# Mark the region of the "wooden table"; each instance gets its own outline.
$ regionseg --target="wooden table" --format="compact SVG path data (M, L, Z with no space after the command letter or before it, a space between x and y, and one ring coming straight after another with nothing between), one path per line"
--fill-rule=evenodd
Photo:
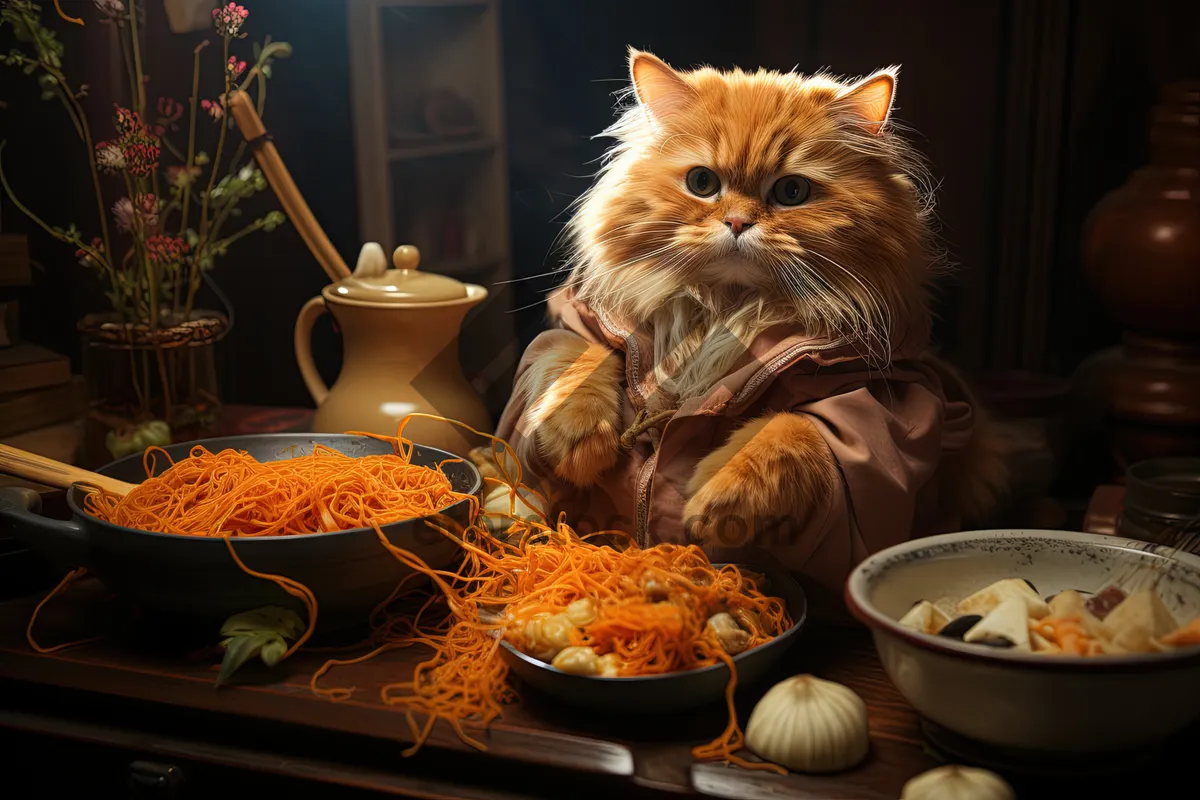
M307 680L323 656L300 654L271 671L247 667L242 686L214 688L216 654L196 658L193 643L174 642L140 625L95 582L85 581L44 609L37 635L43 645L105 632L103 640L51 655L37 655L25 643L25 626L36 596L0 604L0 747L6 765L0 777L0 795L7 781L50 790L79 788L118 797L132 760L175 766L186 778L177 797L209 798L236 788L235 797L266 789L338 787L337 797L393 796L467 800L561 799L571 795L622 798L704 797L761 800L784 798L895 800L904 781L940 762L924 744L916 715L884 675L864 629L840 626L811 627L802 635L776 676L738 693L742 721L763 689L787 675L806 671L850 685L865 699L870 712L873 750L863 766L836 776L771 775L691 761L690 745L713 737L726 724L722 707L710 707L691 713L642 718L610 718L559 706L528 689L484 738L490 752L474 753L440 723L424 750L408 760L399 754L410 738L402 713L378 700L378 685L405 679L422 653L402 650L332 673L323 685L359 687L352 699L337 704L311 694ZM1200 735L1174 744L1175 769L1160 767L1123 781L1053 783L1014 780L1022 798L1117 796L1167 796L1166 782L1185 779L1188 752L1194 752ZM45 773L37 760L50 749L65 769Z
M331 674L323 685L359 687L352 700L334 704L310 693L307 680L323 657L302 653L271 671L246 667L242 685L217 690L213 685L217 655L195 658L196 643L140 626L119 601L106 598L99 584L89 580L48 606L39 620L38 639L45 644L105 633L100 641L51 655L36 655L25 642L25 625L40 593L0 604L0 796L20 797L81 789L94 796L121 797L132 772L151 782L182 773L178 792L135 795L189 798L238 797L297 789L310 797L319 786L322 797L378 797L384 795L445 800L560 799L573 795L613 798L737 798L741 800L796 798L895 800L905 780L941 762L924 741L917 716L884 675L865 629L841 625L809 626L777 672L759 685L738 690L741 722L766 687L788 675L808 672L849 685L868 703L873 749L865 764L838 776L777 776L691 761L690 747L716 735L727 721L720 706L671 716L613 718L561 707L528 689L485 738L489 751L485 755L466 748L446 726L438 725L426 748L409 760L399 754L410 738L402 713L378 700L378 685L407 678L421 653L401 650ZM1175 796L1168 785L1192 778L1186 767L1200 744L1200 731L1194 731L1163 751L1162 764L1124 779L1058 782L1010 777L1022 798ZM280 418L278 410L245 408L230 416L226 434L303 425L302 414ZM1098 702L1139 702L1132 698L1098 698Z

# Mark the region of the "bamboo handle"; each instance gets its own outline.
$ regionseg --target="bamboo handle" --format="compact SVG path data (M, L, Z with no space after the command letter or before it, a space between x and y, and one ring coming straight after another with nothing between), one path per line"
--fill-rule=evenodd
M350 276L351 272L318 223L283 163L273 143L267 137L267 131L248 95L239 90L231 94L228 104L237 125L254 153L256 160L287 214L320 265L333 282Z
M66 490L76 483L99 488L122 497L129 493L135 485L67 464L7 445L0 444L0 471L26 480Z

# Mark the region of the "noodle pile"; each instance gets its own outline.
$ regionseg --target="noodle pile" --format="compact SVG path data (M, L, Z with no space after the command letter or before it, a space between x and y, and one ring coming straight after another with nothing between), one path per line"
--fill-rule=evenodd
M733 702L736 679L735 665L706 621L720 611L749 612L760 625L749 637L749 649L765 643L793 626L781 601L764 596L735 566L714 567L699 547L662 544L645 550L630 542L623 548L599 545L578 536L562 521L553 529L543 521L516 520L503 539L491 536L478 522L464 530L437 529L462 547L465 559L457 571L434 570L413 553L390 544L375 524L380 544L418 575L429 576L436 590L415 613L387 613L393 602L402 597L402 586L372 614L374 651L354 659L327 661L311 678L312 691L336 701L349 698L355 688L323 688L319 680L333 667L363 662L389 650L425 644L434 653L415 668L412 679L383 686L379 692L384 703L404 707L414 742L404 755L419 751L439 718L448 721L463 742L482 751L487 748L466 730L482 730L502 714L504 705L517 699L498 651L504 639L526 653L536 648L528 622L564 613L573 602L586 598L595 604L594 620L570 633L572 646L591 648L597 654L616 658L618 676L656 675L726 663L732 672L726 695L730 723L719 738L692 751L698 760L721 759L750 768L783 771L773 764L746 761L734 754L744 745ZM522 486L519 474L509 485L514 499ZM425 714L424 725L418 725L415 714Z
M468 496L454 492L450 481L442 470L411 464L412 444L401 439L363 434L393 444L394 454L353 457L319 444L310 454L261 463L244 451L228 449L214 454L200 445L193 448L188 457L176 463L164 449L150 446L142 456L147 477L124 497L96 489L84 497L84 510L107 523L151 532L223 538L232 560L248 575L273 582L304 605L309 619L303 635L286 651L285 659L306 643L316 627L318 600L306 586L285 576L259 572L247 566L234 549L230 538L300 535L348 530L427 516L440 511ZM44 649L32 635L38 614L46 602L84 575L83 569L73 571L36 607L26 631L27 641L36 652L53 652L80 643L74 642ZM156 459L160 454L171 465L156 477Z
M629 541L620 547L592 543L565 524L519 518L515 512L519 492L537 493L521 482L519 463L509 444L463 426L492 442L500 478L484 478L509 490L511 526L501 538L486 531L476 496L455 493L442 471L410 464L412 445L402 437L408 420L432 415L413 414L403 419L393 440L397 455L353 458L321 446L309 456L263 463L231 449L214 454L201 447L122 498L96 490L84 500L88 512L113 524L153 531L223 538L233 560L248 574L271 581L304 602L309 614L309 626L284 657L298 650L314 631L317 600L307 588L288 577L257 572L246 566L232 547L231 537L296 535L363 527L373 527L382 547L413 571L371 615L370 652L357 658L328 660L311 676L311 691L335 701L348 699L356 687L322 688L320 679L333 668L365 661L390 650L422 645L433 651L407 679L380 688L382 702L403 707L414 740L406 756L422 748L438 719L446 720L463 742L482 751L487 747L467 731L484 731L517 697L498 649L505 640L522 652L537 653L540 621L565 615L582 600L590 610L588 618L572 625L563 644L604 658L616 677L658 675L726 663L731 673L725 696L730 720L719 738L692 751L697 760L720 759L749 768L785 771L773 764L747 761L736 755L745 742L734 705L737 669L727 646L709 622L714 614L731 614L749 622L737 650L756 648L788 630L793 624L780 600L763 595L753 580L733 566L715 567L698 546L662 545L644 549ZM432 569L418 555L389 543L380 527L395 520L432 515L430 526L460 545L464 558L456 571ZM437 513L463 498L472 502L471 524L463 529ZM405 591L408 579L426 575L433 583L433 592ZM144 456L148 475L153 475L154 457L162 450L150 447ZM77 570L44 599L38 608L80 575ZM515 478L504 471L506 464L515 464Z
M397 454L352 457L318 444L310 454L277 461L259 462L247 453L229 449L214 454L198 445L187 458L175 463L162 448L148 448L143 458L148 478L123 498L100 490L85 496L85 511L108 523L148 531L185 535L242 537L296 535L347 530L424 516L444 509L461 498L441 471L409 463L410 452L396 439ZM155 459L160 454L173 464L160 475L154 476Z

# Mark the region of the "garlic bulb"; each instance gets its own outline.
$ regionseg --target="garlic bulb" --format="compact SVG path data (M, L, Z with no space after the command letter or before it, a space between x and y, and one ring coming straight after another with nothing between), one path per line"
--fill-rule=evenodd
M900 800L1016 800L1016 795L1010 786L995 773L982 769L950 765L930 770L909 780L903 787Z
M805 674L784 680L770 689L753 709L745 731L747 747L765 760L801 772L833 772L851 767L862 761L869 751L869 727L866 705L854 691L843 685Z
M545 518L545 510L538 499L528 490L519 490L515 496L510 486L500 485L491 490L485 498L483 506L484 515L482 519L491 533L504 532L515 522L521 520L540 520Z

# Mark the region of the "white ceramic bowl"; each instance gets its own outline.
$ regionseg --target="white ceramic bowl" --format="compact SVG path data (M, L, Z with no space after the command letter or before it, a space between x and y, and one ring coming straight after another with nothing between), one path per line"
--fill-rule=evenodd
M1181 624L1200 614L1200 558L1183 554L1172 564L1162 548L1127 539L1073 532L1000 530L959 533L917 539L880 552L860 564L846 582L846 600L852 614L870 627L884 669L901 693L925 719L978 744L1015 751L1090 756L1154 748L1200 717L1200 647L1166 653L1095 657L1051 656L989 648L901 628L897 621L918 600L963 597L1002 578L1027 578L1044 598L1067 589L1096 591L1134 563L1165 567L1158 593Z

